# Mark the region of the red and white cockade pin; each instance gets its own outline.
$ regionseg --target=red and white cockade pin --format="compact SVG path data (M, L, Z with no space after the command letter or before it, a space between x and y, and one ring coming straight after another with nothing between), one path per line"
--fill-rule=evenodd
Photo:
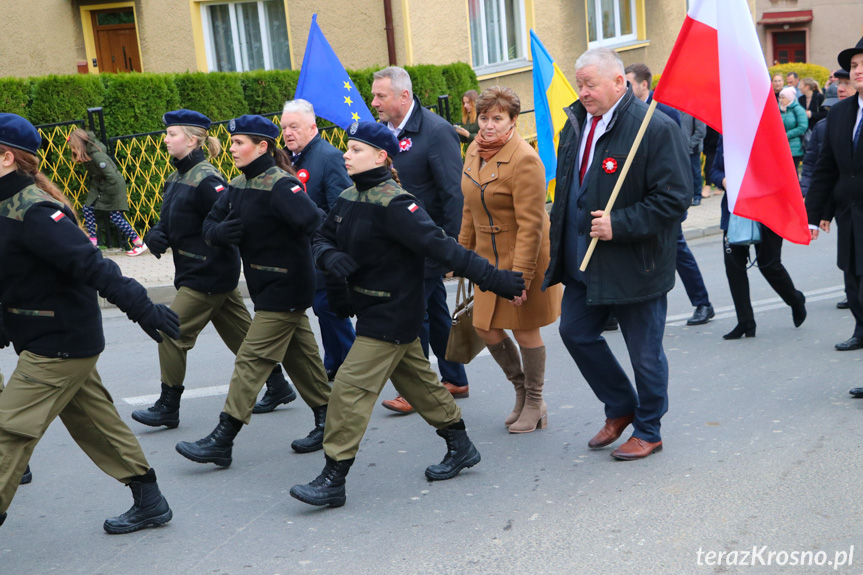
M407 209L412 213L413 213L417 210L419 206L415 203L412 203Z
M305 185L308 181L310 177L310 176L309 172L305 169L300 169L297 173L297 177L300 181L302 183Z
M411 138L405 138L399 141L400 152L405 152L412 148L412 143Z
M618 167L618 162L613 158L610 157L603 160L602 165L603 170L608 174L612 174L616 172Z
M65 217L65 215L62 211L58 210L57 210L50 216L53 221L58 222Z

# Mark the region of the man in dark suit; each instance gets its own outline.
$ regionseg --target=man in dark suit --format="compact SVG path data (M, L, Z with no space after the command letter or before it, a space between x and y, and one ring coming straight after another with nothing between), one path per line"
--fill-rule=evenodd
M592 449L604 448L617 440L631 423L635 427L631 438L612 452L613 457L624 460L640 459L662 449L660 421L668 406L668 365L662 343L667 312L667 293L674 285L676 257L675 242L681 218L691 200L692 186L687 149L678 125L665 114L653 114L612 211L603 211L649 107L628 88L621 57L608 48L594 48L583 54L576 63L576 80L580 99L566 109L568 120L561 133L558 149L557 194L551 217L551 256L543 287L561 282L565 285L559 331L564 344L598 399L605 405L606 424L587 444ZM635 374L635 388L600 333L611 310L617 315ZM585 272L579 270L592 237L600 240Z
M457 238L460 231L463 202L461 186L462 161L458 136L447 120L424 108L412 91L411 78L403 68L390 67L374 73L372 106L378 111L380 121L386 124L400 142L400 152L393 159L402 187L417 198L436 224L449 236ZM424 351L428 357L429 345L437 357L442 381L454 397L467 397L469 392L467 377L463 365L447 361L444 357L452 321L447 304L443 276L449 271L436 262L426 259L425 278L425 290L427 316L420 337ZM410 413L414 409L400 396L395 399L384 401L383 406L400 413Z
M860 184L863 179L863 143L861 133L863 126L863 37L855 47L842 51L838 58L840 66L849 73L851 84L856 93L834 105L828 114L825 134L806 197L806 205L812 240L817 239L820 222L825 219L831 200L835 206L835 217L838 236L837 265L845 274L845 289L848 302L856 321L863 319L863 232L863 189ZM863 387L854 387L849 392L856 397L863 397ZM843 344L853 344L848 349L863 347L863 343L849 340Z
M280 123L286 148L292 155L292 161L298 177L304 184L308 195L320 209L327 213L343 191L353 185L346 171L342 153L328 142L322 139L318 130L313 105L306 100L296 99L285 103ZM313 310L319 321L324 357L324 364L328 378L331 382L348 353L356 337L351 320L339 318L331 311L327 299L324 275L320 270L316 270L316 288ZM270 411L276 406L269 403L266 395L254 407L255 414ZM321 413L315 410L316 425L323 429L326 406L322 406Z

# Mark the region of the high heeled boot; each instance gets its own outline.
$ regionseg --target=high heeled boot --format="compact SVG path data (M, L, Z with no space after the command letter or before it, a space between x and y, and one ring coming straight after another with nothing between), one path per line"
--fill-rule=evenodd
M522 348L525 395L524 407L518 420L509 427L509 433L526 433L547 427L547 407L542 396L544 380L546 356L546 349L544 345L536 348Z
M511 381L515 389L515 404L512 411L505 420L505 425L509 426L517 421L522 411L525 399L524 374L522 368L521 359L516 344L508 337L507 337L499 343L487 346L492 356L502 369L507 379Z

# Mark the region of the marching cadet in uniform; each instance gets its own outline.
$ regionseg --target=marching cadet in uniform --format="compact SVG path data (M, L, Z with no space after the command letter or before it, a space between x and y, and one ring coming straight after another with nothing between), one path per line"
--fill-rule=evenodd
M203 148L205 144L210 158L217 157L221 149L217 139L207 134L211 121L205 115L189 110L177 110L165 114L162 119L166 127L165 144L176 170L166 178L160 220L145 236L145 242L157 259L171 247L175 269L174 284L178 291L171 307L180 317L180 336L178 340L165 339L159 345L161 372L161 396L152 407L132 412L132 419L149 426L175 428L179 425L179 409L186 369L186 358L204 327L211 321L227 347L236 355L251 324L251 317L237 288L240 270L240 254L234 245L215 247L206 244L202 235L202 225L219 194L227 188L221 173L205 158ZM264 399L276 405L293 401L297 396L276 365L268 379L268 393Z
M355 185L342 193L314 240L315 261L328 275L329 302L334 312L344 317L357 314L357 338L335 378L324 434L325 467L319 476L308 485L295 485L289 492L294 498L312 505L342 506L346 502L345 479L366 429L375 403L388 378L396 388L447 443L447 453L441 463L425 469L428 480L446 480L479 463L481 456L468 437L460 411L451 394L433 372L420 344L419 335L424 316L424 257L432 258L486 290L510 300L526 289L521 272L495 269L487 260L463 248L436 225L414 197L400 187L391 157L399 152L399 142L383 123L362 122L351 125L345 166Z
M238 352L226 402L218 425L210 435L196 442L179 442L176 450L192 461L227 466L231 465L233 440L244 423L248 424L257 395L274 366L280 361L311 410L328 404L331 389L305 310L312 305L315 288L314 269L311 252L311 237L321 223L323 214L303 190L301 183L288 172L291 168L289 156L275 145L280 128L262 116L244 115L228 123L232 144L230 149L236 165L242 172L218 198L203 225L203 238L212 246L238 245L248 287L255 309L254 319ZM324 435L316 426L307 437L296 441L307 451L319 450Z
M127 533L169 522L173 514L135 437L120 417L95 368L105 344L97 293L116 305L158 342L162 340L159 330L174 338L179 336L179 321L175 313L165 306L152 304L142 285L121 275L118 266L92 245L77 224L75 214L59 190L38 169L39 134L28 121L14 114L0 114L0 297L3 327L0 331L0 348L12 343L20 359L0 398L0 520L2 524L31 454L51 422L59 416L76 443L107 474L131 487L134 504L125 514L106 520L103 527L109 534Z

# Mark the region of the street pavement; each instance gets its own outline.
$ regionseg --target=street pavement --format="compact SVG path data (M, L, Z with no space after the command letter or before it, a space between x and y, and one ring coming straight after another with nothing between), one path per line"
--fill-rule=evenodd
M425 466L441 461L446 445L418 415L399 416L377 406L347 482L347 505L340 509L312 508L289 497L290 486L312 480L323 467L323 453L294 454L288 444L313 428L312 414L300 399L269 414L258 415L238 434L231 468L195 464L174 452L176 441L200 439L215 427L232 367L231 355L210 325L191 352L179 428L154 430L130 420L130 412L152 401L160 386L156 345L117 309L104 309L107 346L98 367L121 415L138 437L174 512L174 520L164 527L122 536L105 535L102 520L125 511L131 503L130 491L103 474L79 450L59 421L52 425L30 459L35 481L19 489L0 534L0 573L5 574L470 574L682 574L863 573L863 507L856 497L861 475L860 419L863 401L851 399L846 389L858 384L863 352L836 352L832 345L852 335L851 313L834 308L842 295L842 277L835 265L835 232L805 247L785 243L783 259L798 288L807 293L808 320L795 330L789 311L755 269L749 271L758 337L733 341L721 339L736 323L724 273L721 236L707 231L718 222L718 199L711 198L689 212L690 245L702 269L718 317L697 328L684 325L692 310L680 282L670 294L665 346L670 366L670 406L663 420L664 451L638 462L617 462L608 455L613 447L591 452L585 445L605 420L602 409L564 349L555 324L542 330L548 353L545 390L550 428L525 435L509 435L501 423L511 408L513 391L490 356L482 353L467 367L472 395L457 401L483 462L450 481L431 483L424 478ZM606 335L626 371L632 373L620 332ZM7 376L14 368L15 356L8 348L0 356L0 368ZM118 258L125 271L150 257ZM132 273L153 290L158 283ZM381 398L395 396L388 385Z

